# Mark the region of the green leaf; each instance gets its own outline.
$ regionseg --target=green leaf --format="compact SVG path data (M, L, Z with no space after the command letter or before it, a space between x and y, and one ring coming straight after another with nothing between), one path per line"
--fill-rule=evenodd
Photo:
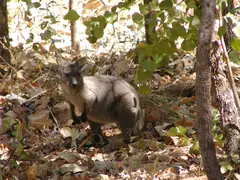
M149 11L147 10L147 6L141 3L140 2L139 7L140 12L142 15L146 15Z
M104 16L98 16L97 19L98 23L99 21L100 28L104 29L105 28L107 24L106 20Z
M234 51L240 51L240 39L237 38L233 38L230 44L231 44L231 48L232 47Z
M148 71L152 71L152 72L156 70L156 63L154 61L150 60L146 60L144 61L143 61L141 65L144 69Z
M172 25L172 33L178 37L181 36L179 37L184 37L186 35L186 31L184 27L184 26L177 22L174 22Z
M104 14L104 16L109 23L112 24L116 22L117 21L117 17L118 17L116 13L112 13L108 11L107 10Z
M239 59L239 57L238 52L234 51L230 51L229 55L231 62L233 62L239 64L240 64Z
M169 58L166 54L166 56L164 56L158 64L158 67L165 66L167 66L169 63Z
M88 36L87 40L91 43L96 43L97 39L95 36Z
M141 25L143 23L143 19L144 19L142 15L138 13L134 13L132 16L132 18L133 22L139 25Z
M194 16L191 23L193 27L194 26L198 26L200 24L200 20L198 16Z
M42 5L38 2L33 2L35 3L32 3L35 8L38 8Z
M222 174L224 174L228 171L226 167L225 166L221 166L220 170Z
M45 21L41 23L40 26L42 30L45 29L48 23L48 21Z
M44 33L40 33L40 35L42 40L47 40L51 38L52 34L53 33L49 30L45 30Z
M80 16L78 14L75 10L69 10L69 12L64 16L64 20L77 21L75 20L79 19Z
M83 21L83 24L88 27L91 25L91 21Z
M100 28L96 28L95 30L94 28L94 34L97 39L98 39L102 38L104 33L103 31L104 30Z
M187 3L187 7L190 8L196 9L197 7L195 0L192 0Z
M196 48L196 43L192 40L185 39L182 43L181 45L182 49L186 51L190 51L194 50L195 46Z
M226 31L226 25L224 24L223 26L219 27L218 32L217 33L219 37L222 37Z
M148 71L145 71L141 70L137 72L136 76L138 81L143 82L151 78L152 76L152 72Z
M165 40L158 42L156 45L156 47L159 53L164 53L169 54L171 46L172 45L168 42L170 41Z
M171 10L172 10L173 6L173 4L172 0L162 0L164 1L160 2L159 7L160 9Z
M144 85L143 85L139 87L139 93L143 95L146 95L151 93L151 88L148 87Z
M181 136L186 134L187 130L187 129L181 126L176 126L178 127L173 127L171 128L166 132L167 136L177 136L181 135Z

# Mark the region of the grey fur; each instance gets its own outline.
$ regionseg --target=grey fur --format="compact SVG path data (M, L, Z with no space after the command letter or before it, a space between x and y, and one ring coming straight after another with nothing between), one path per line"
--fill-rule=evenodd
M79 112L84 112L85 115L90 125L93 134L101 134L101 126L108 123L114 122L118 124L121 129L123 133L124 141L129 142L131 133L137 134L142 128L144 124L144 111L141 109L139 97L135 89L128 83L122 79L117 77L105 75L93 76L83 76L81 71L83 66L79 63L75 62L76 63L64 63L61 68L61 84L63 93L66 99L67 99L77 108Z

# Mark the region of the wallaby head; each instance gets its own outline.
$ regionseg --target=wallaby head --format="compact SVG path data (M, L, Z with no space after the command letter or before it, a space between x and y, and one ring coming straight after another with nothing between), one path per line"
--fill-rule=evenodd
M83 64L82 64L78 62L64 62L61 67L61 77L62 85L66 87L74 89L75 88L77 89L82 86L83 81L83 77L82 70Z

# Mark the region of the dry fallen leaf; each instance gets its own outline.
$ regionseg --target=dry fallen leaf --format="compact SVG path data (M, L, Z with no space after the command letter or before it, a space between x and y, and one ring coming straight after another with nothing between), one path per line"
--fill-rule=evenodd
M27 176L27 179L30 180L36 180L37 179L36 175L37 177L37 166L35 162L33 165L28 168L26 172Z
M79 154L78 153L70 152L58 152L57 154L60 158L64 159L69 163L76 163L80 158Z
M65 164L61 166L60 167L61 174L62 173L64 174L68 172L75 173L82 172L88 169L88 167L86 166L82 166L78 164Z

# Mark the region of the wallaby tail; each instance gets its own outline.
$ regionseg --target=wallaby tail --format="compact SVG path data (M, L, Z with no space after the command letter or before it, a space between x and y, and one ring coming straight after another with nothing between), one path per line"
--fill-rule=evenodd
M135 132L133 132L137 134L142 128L143 128L145 119L145 110L143 109L139 109L138 111L135 127Z

